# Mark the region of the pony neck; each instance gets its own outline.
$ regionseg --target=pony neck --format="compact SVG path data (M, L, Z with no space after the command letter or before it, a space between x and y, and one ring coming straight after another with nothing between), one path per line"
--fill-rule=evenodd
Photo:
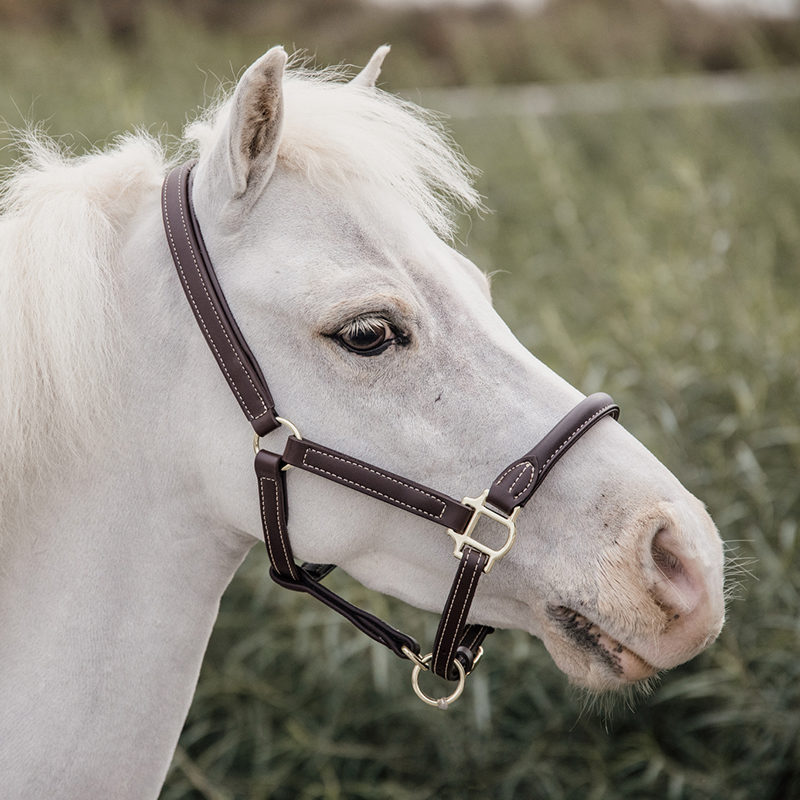
M91 469L53 488L47 508L39 511L37 520L6 552L0 595L4 631L0 643L0 679L4 704L0 712L0 773L9 797L157 797L188 710L222 593L247 549L224 547L221 539L197 533L202 522L177 513L165 502L157 504L124 464L114 476L104 479Z
M0 644L0 765L5 797L157 797L191 701L221 595L253 540L221 529L190 470L175 473L174 441L166 441L163 428L171 419L159 422L153 409L166 398L157 367L156 348L165 344L140 335L137 354L124 362L130 385L123 384L115 414L119 420L86 457L51 470L4 544L0 572L0 615L4 623ZM149 296L136 306L151 316L158 305Z

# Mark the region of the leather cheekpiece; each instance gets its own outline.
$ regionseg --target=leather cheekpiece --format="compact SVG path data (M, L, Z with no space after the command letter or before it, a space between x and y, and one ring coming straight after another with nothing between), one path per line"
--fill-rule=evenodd
M206 249L192 203L191 196L193 161L172 169L164 183L162 193L162 214L167 241L182 287L199 326L231 390L256 433L262 436L279 427L275 414L274 403L260 368L236 323L221 289Z

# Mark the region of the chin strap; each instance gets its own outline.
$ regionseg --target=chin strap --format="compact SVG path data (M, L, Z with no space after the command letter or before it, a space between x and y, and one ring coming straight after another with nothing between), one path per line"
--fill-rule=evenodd
M199 326L223 374L255 432L255 465L262 523L272 579L285 588L309 594L336 611L371 638L414 663L412 682L418 696L430 705L446 708L463 690L465 678L481 658L483 640L494 628L466 622L479 580L512 548L516 534L516 517L563 454L598 421L606 416L619 417L619 408L607 394L598 393L587 397L562 418L538 444L504 470L481 495L457 500L431 488L303 438L293 424L275 414L274 403L258 363L247 346L224 297L205 246L191 200L193 161L175 168L165 179L162 196L165 233L180 281ZM285 477L288 467L300 468L422 517L447 529L459 564L447 598L431 653L422 657L418 642L375 616L347 602L319 582L334 566L295 563L287 528L288 509ZM432 699L418 687L419 672L427 670L459 685L448 698ZM497 549L485 545L473 535L480 521L503 527L506 541ZM259 437L283 425L292 431L281 454L261 449Z

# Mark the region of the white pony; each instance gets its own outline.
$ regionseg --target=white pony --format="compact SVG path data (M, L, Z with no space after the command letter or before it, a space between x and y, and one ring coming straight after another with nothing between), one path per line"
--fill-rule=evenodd
M141 134L123 138L112 150L68 158L40 138L31 138L28 158L5 183L0 238L0 519L2 539L0 582L0 781L5 798L156 798L186 715L223 590L261 532L252 468L249 430L196 325L173 268L160 217L159 189L169 165L158 142ZM481 491L505 464L532 445L582 396L523 348L492 309L486 276L446 244L454 209L477 206L469 169L423 112L373 88L386 48L352 82L285 69L286 53L275 47L246 71L229 101L187 130L199 158L192 195L209 251L234 314L265 373L279 409L309 437L458 497ZM471 616L476 623L523 629L541 638L558 666L577 684L601 690L630 685L693 657L717 637L723 623L722 550L717 531L702 505L618 423L606 418L558 464L530 507L519 516L515 548L479 587ZM299 559L339 565L363 584L428 610L440 610L456 566L450 541L428 522L296 469L288 473L291 542ZM364 336L381 344L363 353ZM279 448L284 433L266 437Z

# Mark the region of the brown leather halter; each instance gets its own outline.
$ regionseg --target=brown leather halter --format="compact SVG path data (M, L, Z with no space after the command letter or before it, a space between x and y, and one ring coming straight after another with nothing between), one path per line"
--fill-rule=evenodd
M479 578L507 553L515 541L517 512L528 502L558 459L599 420L609 415L616 419L620 410L609 395L599 392L584 399L556 424L530 451L510 464L480 496L459 500L360 460L302 438L294 425L276 415L274 402L257 361L244 340L222 292L203 241L191 200L193 161L174 168L164 182L162 196L164 226L171 253L185 293L202 332L226 380L255 431L255 464L264 536L271 565L270 576L283 587L315 596L372 638L414 663L413 684L416 693L428 704L444 708L461 694L464 682L482 654L482 642L493 628L466 622ZM454 541L459 565L446 601L431 653L423 657L418 642L371 614L345 601L319 582L334 566L295 563L287 528L287 508L285 470L289 464L378 499L443 526ZM458 687L448 698L429 698L418 686L419 671L428 669L449 681L458 681ZM483 516L506 528L506 542L499 548L492 548L473 538L475 527ZM292 431L281 454L261 449L259 438L283 425Z

